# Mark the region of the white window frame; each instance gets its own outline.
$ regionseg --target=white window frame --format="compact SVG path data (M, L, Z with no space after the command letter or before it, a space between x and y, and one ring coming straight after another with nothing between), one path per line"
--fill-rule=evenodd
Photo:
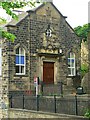
M24 50L24 54L21 54L21 47L19 47L15 50L19 49L19 54L16 54L16 56L20 56L18 57L23 56L24 56L24 64L16 64L16 66L19 66L19 73L16 73L16 75L25 75L26 68L26 64L25 57L26 59L25 54L25 50L26 49L22 48ZM25 72L21 73L21 69L22 65L24 67L24 71ZM19 60L21 60L20 57ZM16 59L16 58L15 57L15 59ZM15 62L16 62L16 61L15 60Z
M68 62L69 60L68 65L71 65L69 66L68 67L68 71L69 69L71 74L68 74L68 76L75 76L76 74L76 68L75 57L75 53L71 52L69 54ZM73 59L74 62L72 62Z
M0 76L2 76L2 48L0 46L0 61L1 59L0 64Z

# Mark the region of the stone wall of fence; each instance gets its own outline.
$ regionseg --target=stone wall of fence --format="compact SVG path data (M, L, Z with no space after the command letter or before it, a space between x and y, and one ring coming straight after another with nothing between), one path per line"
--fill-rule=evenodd
M38 119L45 118L46 119L51 118L49 119L53 118L55 120L59 119L60 120L67 120L65 119L70 120L88 120L86 117L80 116L69 115L61 114L55 113L57 114L53 113L41 112L37 111L39 112L35 111L27 110L23 109L25 110L21 109L15 109L11 108L10 110L9 108L9 118L33 118L33 120L35 119L36 120L36 117Z
M10 98L10 107L13 108L18 108L30 110L41 111L45 112L58 113L63 114L78 115L84 115L88 107L88 101L89 101L88 97L72 96L67 96L63 97L59 96L37 96L39 97L33 96L12 96L14 97Z

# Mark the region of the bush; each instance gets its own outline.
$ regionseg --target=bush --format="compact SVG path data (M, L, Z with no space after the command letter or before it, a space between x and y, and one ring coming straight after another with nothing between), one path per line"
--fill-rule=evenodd
M87 109L85 115L86 117L90 118L90 109Z
M81 76L83 77L89 70L88 64L82 64L81 67Z

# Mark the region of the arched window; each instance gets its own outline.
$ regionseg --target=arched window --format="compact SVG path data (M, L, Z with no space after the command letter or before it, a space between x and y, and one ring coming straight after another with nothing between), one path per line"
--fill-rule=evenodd
M16 62L15 60L16 66L16 74L19 75L24 75L25 73L25 49L20 47L19 46L16 50Z
M75 76L76 74L75 61L75 53L71 52L69 53L68 62L68 76Z

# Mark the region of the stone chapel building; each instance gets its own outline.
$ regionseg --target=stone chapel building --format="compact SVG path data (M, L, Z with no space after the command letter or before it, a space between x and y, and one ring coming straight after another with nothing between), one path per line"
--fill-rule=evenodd
M2 64L0 64L0 72L2 80L5 83L3 87L5 87L5 84L9 84L8 88L9 92L20 92L30 90L34 91L34 77L39 77L39 80L43 82L43 84L52 84L54 85L59 83L57 82L62 82L64 86L69 90L70 86L75 87L79 86L80 76L80 40L78 36L75 33L73 29L68 23L65 16L63 16L53 3L49 2L48 3L39 5L39 7L37 7L28 11L20 13L18 16L18 20L13 20L5 27L7 27L7 31L13 33L16 37L15 41L11 42L6 40L2 40L0 51L0 60L2 60Z

